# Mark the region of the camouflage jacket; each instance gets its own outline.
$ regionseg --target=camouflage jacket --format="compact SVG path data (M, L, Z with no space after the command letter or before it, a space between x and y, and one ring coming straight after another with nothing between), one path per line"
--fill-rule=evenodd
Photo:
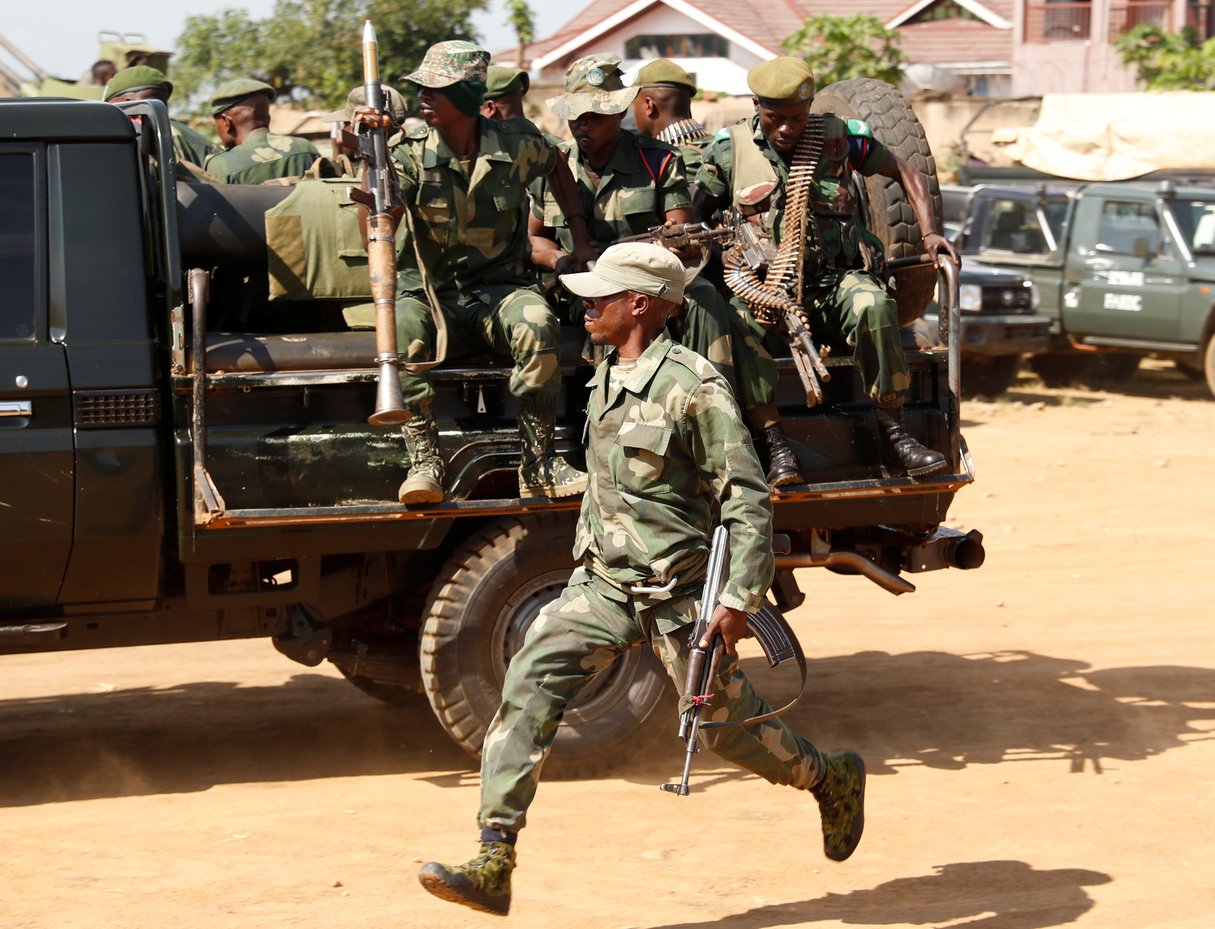
M589 479L575 540L574 556L590 575L602 578L617 590L633 585L661 586L678 576L677 589L702 581L716 513L730 532L729 572L720 595L721 604L750 612L757 609L773 578L772 509L768 486L732 392L705 359L661 334L617 384L610 371L617 358L613 352L595 371L587 414L587 468Z
M303 176L307 170L321 155L312 143L304 139L270 133L265 128L251 133L241 144L207 158L203 168L210 174L222 182L237 184L259 184L273 179Z
M616 148L597 184L592 178L575 140L567 140L559 144L578 186L582 207L587 220L591 245L600 252L623 236L643 233L664 221L666 213L673 209L690 207L690 198L683 164L676 150L665 143L622 129ZM555 230L558 242L565 251L573 250L572 235L548 184L540 183L532 188L533 212L546 226Z
M187 124L171 119L170 126L174 150L178 161L187 161L199 167L203 166L209 157L219 153L219 149L213 144L200 132L194 129Z
M855 119L843 120L828 113L825 118L826 140L811 190L811 208L815 227L809 243L815 252L806 254L807 280L811 280L823 273L858 268L863 264L860 246L862 235L872 247L881 245L861 227L858 216L853 171L868 177L882 170L891 156L888 149L874 138L867 123ZM718 131L705 153L694 182L707 194L714 197L732 196L735 190L759 179L736 177L734 139L730 127ZM784 215L785 189L790 167L764 138L756 117L751 118L748 144L753 144L770 166L781 186L773 195L765 223L778 245Z
M406 134L393 151L403 196L411 208L418 235L418 247L432 283L437 291L462 290L474 283L531 282L525 265L530 253L527 236L526 209L528 186L553 171L558 154L529 119L487 120L480 116L480 147L469 175L438 132L424 126ZM398 234L398 289L402 292L418 292L423 288L413 247L405 234Z

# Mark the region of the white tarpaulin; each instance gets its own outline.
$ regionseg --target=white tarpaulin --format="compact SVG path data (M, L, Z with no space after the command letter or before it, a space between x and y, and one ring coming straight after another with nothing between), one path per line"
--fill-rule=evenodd
M1010 139L992 139L1008 157L1028 167L1057 176L1094 181L1125 180L1155 171L1215 171L1215 92L1166 92L1156 93L1086 94L1045 94L1036 124L1016 131Z

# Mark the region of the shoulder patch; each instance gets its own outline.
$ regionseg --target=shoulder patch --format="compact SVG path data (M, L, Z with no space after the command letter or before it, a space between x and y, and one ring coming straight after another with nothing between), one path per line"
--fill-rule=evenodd
M406 139L415 140L425 139L429 133L429 125L422 125L409 130L406 134Z
M873 138L873 133L869 124L863 120L852 118L847 119L847 127L849 135Z
M730 137L730 131L729 127L722 127L716 131L713 137L716 140L728 140Z

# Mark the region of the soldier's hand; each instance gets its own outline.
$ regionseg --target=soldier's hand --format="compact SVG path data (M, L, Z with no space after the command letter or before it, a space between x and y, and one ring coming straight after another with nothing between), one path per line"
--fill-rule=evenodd
M581 271L585 271L590 269L598 258L598 254L596 250L588 244L581 248L575 244L572 254L575 264L574 270Z
M736 653L736 644L739 639L745 636L746 632L747 615L744 611L731 608L718 604L714 611L709 625L699 644L699 648L708 648L715 635L721 635L726 653L732 655Z
M386 113L373 107L364 105L355 107L354 114L354 122L373 128L381 128L389 131L393 124L391 117Z
M956 247L943 236L938 233L931 233L923 237L923 245L932 260L934 267L939 264L939 257L942 252L958 267L961 263L961 259Z

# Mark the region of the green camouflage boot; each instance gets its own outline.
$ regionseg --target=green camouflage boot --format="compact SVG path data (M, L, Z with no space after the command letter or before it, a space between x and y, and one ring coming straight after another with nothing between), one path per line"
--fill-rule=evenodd
M519 423L521 438L521 462L518 473L520 498L550 498L571 496L584 492L588 484L587 474L576 469L554 453L555 398L527 396L519 399Z
M411 417L402 427L404 433L410 466L406 480L399 486L398 499L403 504L437 503L444 501L444 466L439 447L438 427L432 412L429 400L406 405Z
M480 855L465 864L449 867L433 861L425 864L419 869L419 879L423 887L432 894L444 900L462 904L476 910L496 915L507 916L511 900L510 882L516 859L514 846L506 842L482 841Z
M824 854L834 861L843 861L850 857L861 839L864 823L865 768L862 758L853 751L826 757L826 772L822 781L810 790L818 802L821 816Z

